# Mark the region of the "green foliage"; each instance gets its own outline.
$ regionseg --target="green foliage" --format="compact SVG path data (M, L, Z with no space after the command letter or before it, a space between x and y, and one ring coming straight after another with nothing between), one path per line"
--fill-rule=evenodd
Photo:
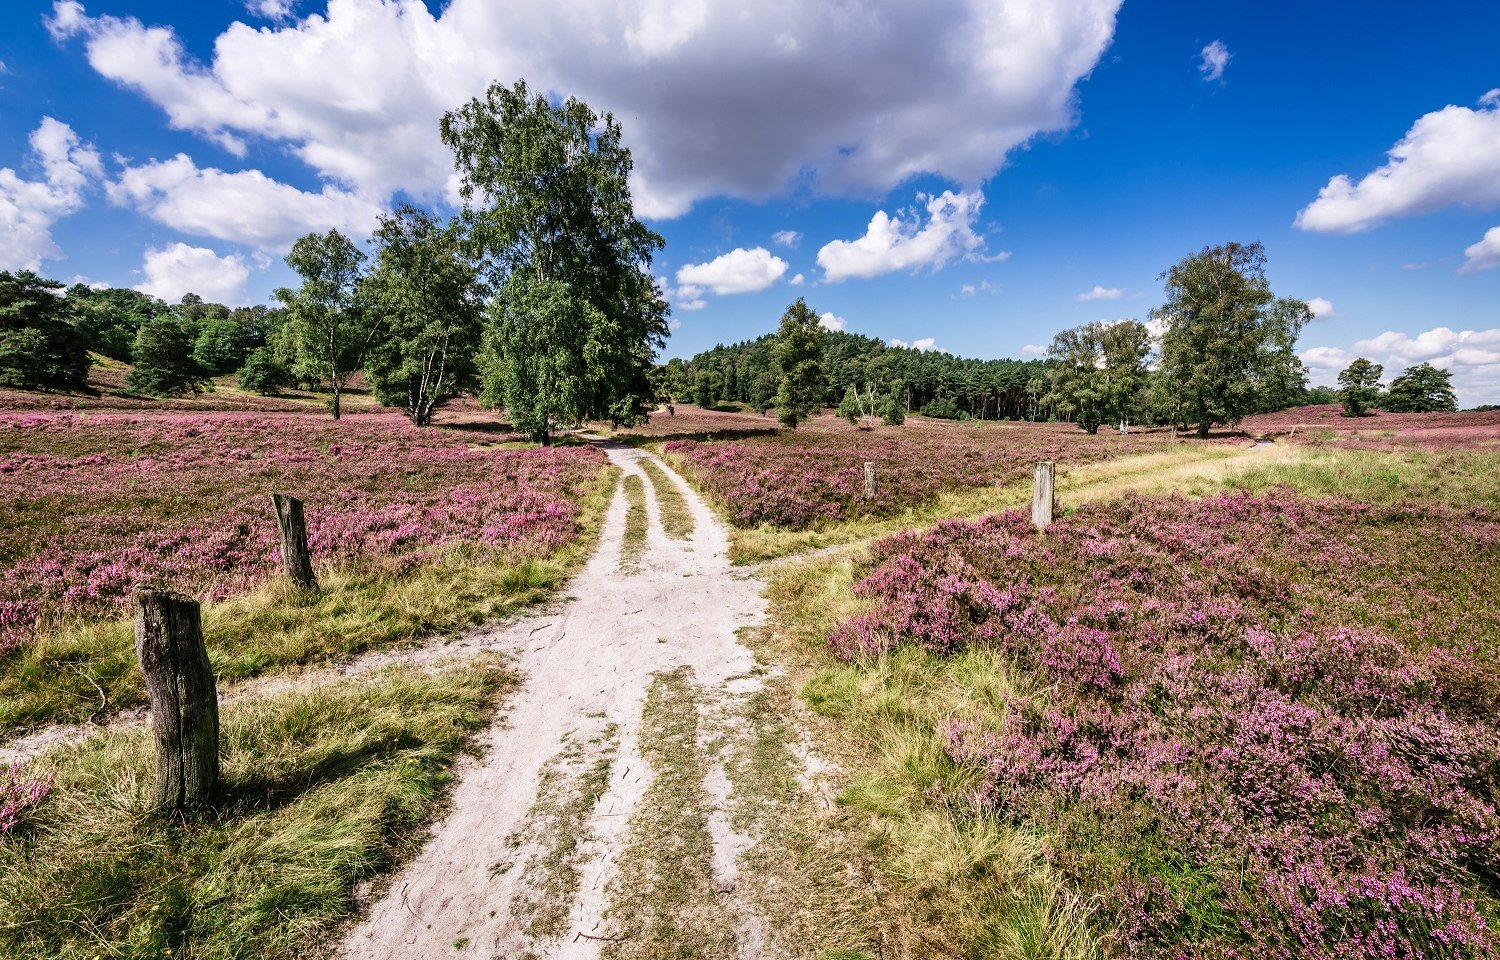
M936 419L962 420L969 419L969 415L950 398L946 396L938 396L922 406L919 412L924 416Z
M496 294L490 310L489 355L483 366L486 397L502 396L522 409L511 414L544 442L555 424L600 416L622 426L641 421L654 394L649 377L653 354L665 343L668 307L650 271L652 258L665 241L636 218L629 187L630 151L621 145L621 128L610 113L600 116L576 98L555 105L520 81L513 87L498 85L442 118L439 132L454 153L466 215ZM537 324L571 327L573 337L552 343L527 332L535 309ZM565 322L554 311L572 309L573 319Z
M279 361L271 349L262 346L250 352L243 365L237 372L238 385L243 389L268 396L274 396L282 389L291 385L291 373Z
M42 278L30 270L18 273L0 272L0 385L28 388L85 389L90 364L85 336L75 324L75 303L56 294L63 285Z
M1042 399L1062 414L1071 416L1080 427L1090 433L1096 433L1101 423L1139 420L1144 409L1148 378L1146 359L1150 351L1151 337L1144 324L1131 320L1113 324L1100 321L1063 331L1056 335L1049 349L1052 365L1050 374L1051 390Z
M475 386L478 380L477 357L482 338L483 317L476 268L465 252L463 235L458 224L441 225L432 215L410 206L401 206L390 216L383 218L376 235L380 248L375 268L366 282L366 292L381 320L382 338L371 351L366 365L378 399L383 404L402 407L416 426L430 425L433 410L458 392Z
M757 374L751 386L748 401L751 407L764 416L769 408L774 404L778 385L777 378L768 369Z
M718 403L723 393L723 377L715 370L700 370L695 379L693 389L693 402L704 408L711 408Z
M1162 386L1183 422L1197 422L1199 436L1207 435L1211 425L1233 423L1260 407L1263 384L1273 384L1273 393L1282 394L1296 381L1298 368L1291 352L1301 327L1311 312L1301 301L1275 301L1265 274L1265 255L1262 245L1230 243L1189 256L1165 272L1167 303L1153 312L1153 318L1165 324L1161 345Z
M793 429L822 407L823 381L824 331L816 314L799 298L783 315L772 353L779 378L779 384L775 402L780 423Z
M693 381L682 359L673 357L662 369L663 373L663 384L668 395L673 399L679 402L683 402L689 399L693 388Z
M125 386L130 390L154 396L175 396L202 391L209 375L194 357L192 337L183 323L175 317L165 316L140 327L132 351L135 365L125 379Z
M1345 416L1356 417L1364 415L1368 408L1376 404L1380 398L1380 379L1383 373L1383 367L1362 357L1355 360L1338 375Z
M193 356L200 366L212 376L232 372L243 364L249 352L249 338L246 329L227 314L223 316L213 316L199 323L193 350Z
M1380 404L1383 409L1393 412L1440 412L1457 410L1456 399L1452 386L1450 373L1425 362L1409 368L1391 382L1386 395Z
M115 360L130 362L135 336L141 326L170 313L170 308L158 299L131 289L113 288L95 290L81 284L76 284L68 290L68 299L77 306L79 329L83 332L90 350Z
M846 389L845 394L837 409L837 415L841 418L846 420L852 425L856 424L861 416L861 407L858 392L852 383Z
M367 308L361 296L363 252L349 239L334 228L323 234L308 234L295 242L285 261L303 280L296 290L282 288L275 295L286 306L286 320L282 331L295 357L294 373L307 380L327 380L332 390L332 414L335 420L341 416L341 393L351 377L358 371L379 335L380 314Z
M885 425L903 425L906 418L906 406L904 398L899 390L893 388L879 403L878 413Z

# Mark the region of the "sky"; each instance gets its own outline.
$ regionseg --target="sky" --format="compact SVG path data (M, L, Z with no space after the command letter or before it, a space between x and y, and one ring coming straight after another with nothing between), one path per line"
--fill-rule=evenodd
M1170 0L858 0L837 4L697 0L198 0L6 0L0 17L0 269L33 269L63 281L134 287L174 302L188 291L229 304L264 302L294 278L281 259L298 235L335 227L362 239L398 200L451 212L457 196L451 157L437 137L438 117L494 83L518 80L616 114L633 154L636 210L667 242L654 267L673 305L669 358L770 332L788 303L803 296L829 327L978 358L1040 356L1056 331L1092 320L1143 319L1163 298L1160 274L1189 253L1227 241L1264 243L1273 292L1309 301L1317 315L1298 345L1315 383L1328 383L1356 355L1382 362L1388 378L1423 360L1452 370L1461 404L1500 403L1500 11L1494 0L1382 6L1359 2L1216 4Z

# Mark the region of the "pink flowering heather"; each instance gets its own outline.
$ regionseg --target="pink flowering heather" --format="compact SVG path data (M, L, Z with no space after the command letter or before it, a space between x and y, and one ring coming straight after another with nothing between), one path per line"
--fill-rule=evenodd
M507 450L471 445L476 434L412 427L397 414L365 415L336 423L319 415L35 412L0 416L0 605L0 650L23 643L39 624L62 616L117 614L133 586L148 580L219 598L243 590L275 570L279 551L268 494L282 491L302 498L307 504L310 545L316 559L370 559L405 564L453 547L495 550L517 557L546 555L574 539L577 531L578 496L603 465L602 453L589 448Z
M4 836L20 826L30 811L37 807L52 790L52 777L26 777L21 764L17 763L8 768L0 779L0 836Z
M1325 404L1292 408L1274 413L1251 416L1242 423L1245 431L1257 436L1277 436L1303 443L1324 444L1361 449L1500 450L1500 410L1473 412L1401 413L1371 411L1368 415L1355 418L1344 417L1341 404Z
M804 529L865 515L890 515L931 501L940 491L1015 482L1026 478L1037 460L1084 463L1164 449L1169 433L1087 435L1071 425L992 423L970 426L914 418L905 425L862 432L823 417L807 429L725 441L669 440L664 447L735 526ZM877 489L875 498L864 497L863 462L876 463Z
M1093 896L1119 955L1140 957L1345 958L1498 955L1500 851L1500 575L1500 518L1483 512L1315 501L1284 491L1194 499L1133 497L1117 504L1086 506L1038 536L1018 512L886 538L873 548L855 592L871 601L869 611L839 624L828 640L836 655L855 660L911 643L942 655L980 644L1005 650L1026 691L997 715L949 722L942 731L950 758L970 771L963 792L943 798L954 809L1018 820L1049 836L1048 857L1082 894Z

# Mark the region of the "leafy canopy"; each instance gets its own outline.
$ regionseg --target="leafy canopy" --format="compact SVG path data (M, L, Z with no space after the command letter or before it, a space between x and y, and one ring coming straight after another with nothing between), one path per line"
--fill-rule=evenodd
M85 337L75 323L77 316L74 302L57 294L63 285L43 278L30 271L15 273L0 271L0 385L28 388L86 389L90 361Z
M1456 410L1457 406L1449 372L1424 362L1411 367L1393 380L1381 405L1383 409L1393 412L1443 412Z
M348 238L334 228L324 234L310 233L295 242L285 261L303 279L298 289L279 289L275 296L286 306L286 318L282 331L293 351L295 373L309 380L326 380L332 389L332 413L335 420L341 416L341 395L350 378L361 368L379 333L379 313L369 309L361 296L362 268L366 255Z
M783 315L773 348L773 356L779 379L778 391L774 402L780 423L793 429L822 407L823 379L824 331L816 315L801 298L789 306Z
M600 115L575 98L556 105L520 81L510 88L499 84L441 119L440 133L454 153L466 215L494 295L489 308L489 343L484 365L485 396L500 399L537 439L547 442L556 426L595 417L626 425L643 420L654 393L649 374L654 353L665 343L668 307L649 269L664 240L635 217L629 186L631 154L621 143L621 128L611 114ZM550 341L527 328L533 325L568 326L574 335L562 341ZM574 315L565 323L558 314L566 309Z
M1356 359L1338 375L1345 416L1354 417L1361 416L1380 400L1380 380L1384 368L1380 365L1362 357Z

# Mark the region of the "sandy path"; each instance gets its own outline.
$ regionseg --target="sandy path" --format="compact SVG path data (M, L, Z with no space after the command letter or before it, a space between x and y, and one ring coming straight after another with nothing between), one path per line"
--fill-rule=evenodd
M571 599L547 617L512 625L481 644L510 648L525 679L501 723L480 737L484 758L461 772L447 817L437 824L423 852L394 877L386 893L344 940L343 955L352 958L515 957L529 952L549 958L596 957L604 943L608 885L634 809L648 788L651 774L637 747L643 705L654 674L686 666L706 700L743 695L755 665L751 653L735 639L737 630L760 622L764 611L759 582L730 567L725 528L686 483L661 464L686 497L697 525L689 542L667 539L647 476L648 546L637 573L625 574L618 567L627 504L618 493L606 519L598 552L570 586ZM552 761L572 744L596 740L608 729L616 744L606 786L591 811L577 869L580 881L561 935L532 938L519 903L535 897L526 868L528 817ZM606 444L609 458L626 473L639 473L644 451ZM715 832L715 859L734 856L745 842L726 828Z

